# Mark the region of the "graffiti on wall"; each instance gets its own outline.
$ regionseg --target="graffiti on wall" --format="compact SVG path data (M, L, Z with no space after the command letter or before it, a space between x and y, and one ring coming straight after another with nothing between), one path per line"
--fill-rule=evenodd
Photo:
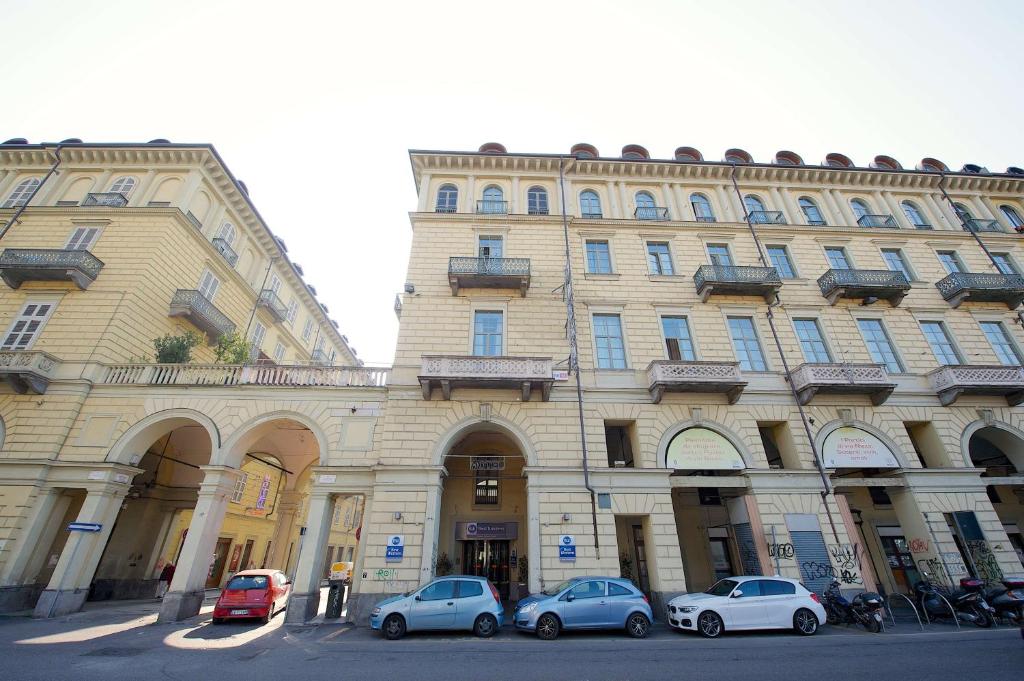
M1003 580L1003 573L993 552L988 542L984 540L968 540L966 544L972 561L976 570L978 578L991 585L997 584Z
M929 550L929 543L927 540L919 538L911 538L908 542L908 547L911 553L927 553Z
M795 552L793 545L790 543L780 543L770 542L768 545L769 556L772 558L786 559L790 559L794 558Z

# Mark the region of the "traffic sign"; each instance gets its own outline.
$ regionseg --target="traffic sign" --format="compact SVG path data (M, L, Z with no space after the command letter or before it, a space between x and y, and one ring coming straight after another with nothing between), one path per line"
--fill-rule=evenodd
M102 525L98 523L70 522L67 528L68 531L91 532L98 532L102 530Z

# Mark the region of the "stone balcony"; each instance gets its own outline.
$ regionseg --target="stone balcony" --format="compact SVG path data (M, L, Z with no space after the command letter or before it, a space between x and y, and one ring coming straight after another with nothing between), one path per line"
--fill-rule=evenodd
M120 364L107 366L100 382L107 385L216 386L252 385L277 387L385 387L390 372L389 368L294 365L148 364Z
M838 269L830 269L817 280L822 294L833 306L841 298L853 299L874 298L888 300L894 307L899 305L911 286L905 275L901 272L888 270Z
M23 283L29 281L72 281L79 289L86 290L96 278L105 264L86 250L50 249L4 249L0 256L0 276L9 287L17 289Z
M763 297L769 303L774 301L783 284L775 267L732 266L720 265L702 265L693 276L698 294L701 298L702 302L706 302L711 295L735 295Z
M792 373L793 386L796 390L801 405L806 405L819 393L842 394L868 394L875 407L883 404L897 386L889 377L884 366L879 364L823 363L805 363L795 368Z
M169 317L185 317L195 326L207 334L211 342L215 342L220 336L234 331L236 327L234 323L210 301L197 290L178 289L172 298L169 311Z
M929 373L928 377L943 406L950 406L962 395L1005 396L1010 406L1018 406L1024 399L1024 367L999 365L951 365L941 367Z
M60 364L60 360L50 354L40 351L13 350L9 351L0 351L0 375L12 388L17 394L24 394L30 392L37 394L44 394L55 372Z
M553 380L552 373L552 359L539 357L472 356L423 355L421 373L418 378L423 392L423 398L430 401L433 389L439 387L445 400L451 399L452 388L468 388L483 389L500 388L521 390L522 401L529 401L533 391L539 388L543 401L548 401Z
M737 362L722 362L654 360L647 367L649 390L654 403L659 403L666 392L707 393L718 393L727 395L729 404L733 404L738 400L747 384L743 379Z
M965 301L978 302L994 302L1006 304L1008 308L1015 309L1024 299L1024 277L1014 274L957 272L949 275L935 284L943 298L955 308Z
M524 298L530 285L531 273L531 262L529 258L456 257L450 257L448 276L453 295L457 295L461 288L485 288L518 289Z
M275 291L271 289L263 289L260 294L257 303L258 306L268 311L270 315L276 323L282 323L287 319L288 309Z

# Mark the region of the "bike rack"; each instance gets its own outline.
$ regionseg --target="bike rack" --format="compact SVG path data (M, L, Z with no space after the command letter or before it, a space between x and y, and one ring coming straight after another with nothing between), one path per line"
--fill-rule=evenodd
M900 593L893 593L885 601L886 609L888 612L893 626L895 627L896 624L892 610L889 602L893 596L898 596L905 600L911 607L922 631L924 631L924 625L918 612L916 607L911 599L905 595ZM883 619L883 631L884 629L884 617Z
M958 631L960 630L959 620L956 611L948 600L943 594L936 592L936 594L945 602L947 606L950 610L953 616L953 619L956 624ZM923 609L927 616L927 610L926 605Z

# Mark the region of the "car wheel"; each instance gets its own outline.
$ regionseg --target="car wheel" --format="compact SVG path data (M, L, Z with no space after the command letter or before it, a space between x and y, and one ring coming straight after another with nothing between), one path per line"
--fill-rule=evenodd
M626 626L627 633L634 638L646 638L649 632L651 623L647 617L641 613L633 613L627 621Z
M795 631L800 634L807 636L815 634L819 625L817 617L809 610L805 608L801 608L794 613L793 623Z
M406 625L403 618L399 615L393 614L387 617L384 622L382 628L384 637L389 640L396 640L402 638L406 632Z
M709 638L716 638L722 633L723 627L722 618L715 613L708 611L701 614L697 621L697 627L702 636Z
M477 637L488 638L496 634L498 630L498 624L496 619L492 614L486 614L479 615L474 624L473 632Z
M540 617L537 622L536 631L538 637L543 640L552 640L556 638L560 631L560 623L557 617L551 614L545 614Z

